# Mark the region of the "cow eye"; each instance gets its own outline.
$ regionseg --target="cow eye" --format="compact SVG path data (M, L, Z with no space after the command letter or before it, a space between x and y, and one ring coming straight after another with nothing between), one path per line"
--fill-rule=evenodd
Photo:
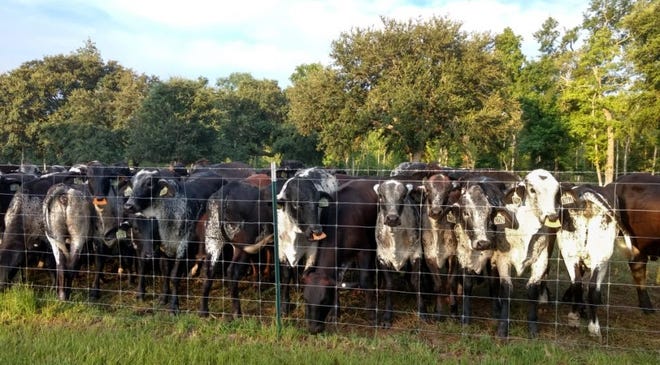
M535 194L536 192L534 188L532 186L531 188L530 186L529 191L531 194Z

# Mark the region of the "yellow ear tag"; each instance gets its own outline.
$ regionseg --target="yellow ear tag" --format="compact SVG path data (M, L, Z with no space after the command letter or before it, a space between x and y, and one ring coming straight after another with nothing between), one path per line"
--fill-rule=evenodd
M164 187L160 190L159 195L161 197L166 196L168 193L168 187Z
M559 219L552 221L547 218L546 218L544 223L545 225L546 226L550 228L557 228L561 227L561 224Z
M122 240L122 239L126 239L127 235L125 230L121 229L120 229L116 231L116 238Z
M512 198L513 203L516 205L521 205L522 201L520 197L518 195L514 195Z
M456 219L453 213L451 211L446 214L446 218L449 223L456 223Z
M495 215L494 220L494 224L497 225L504 225L506 222L506 220L504 216L501 212L499 212Z
M563 205L567 205L575 203L575 201L572 195L568 194L565 194L561 196L561 204Z

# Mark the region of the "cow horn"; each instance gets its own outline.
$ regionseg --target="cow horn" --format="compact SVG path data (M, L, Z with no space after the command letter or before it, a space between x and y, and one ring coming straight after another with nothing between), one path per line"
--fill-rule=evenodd
M259 252L263 247L265 245L273 241L274 234L270 234L259 241L251 245L245 246L243 249L243 251L249 254L255 254Z

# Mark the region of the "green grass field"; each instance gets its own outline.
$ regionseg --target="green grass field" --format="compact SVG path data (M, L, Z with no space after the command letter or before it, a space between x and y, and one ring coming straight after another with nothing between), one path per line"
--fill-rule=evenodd
M187 295L182 298L182 314L173 317L157 303L157 290L151 284L148 299L142 302L135 299L132 285L108 271L102 299L92 304L86 300L87 275L83 274L77 281L80 290L75 291L70 302L59 302L44 276L28 283L18 284L0 294L0 364L215 364L238 363L253 364L425 364L446 363L525 364L545 362L555 364L655 364L660 357L660 313L645 315L636 307L637 299L628 268L619 253L611 269L611 283L605 291L604 302L610 304L600 309L603 339L589 337L584 319L580 328L569 327L566 322L569 305L552 303L542 306L540 339L528 340L521 282L517 284L512 310L511 338L505 341L495 338L495 322L489 318L490 298L475 299L475 314L479 317L466 327L453 320L428 323L419 320L414 313L413 296L402 292L395 303L398 311L392 329L375 328L363 316L361 292L342 292L343 313L340 321L330 324L325 334L311 335L305 330L302 300L297 292L295 297L299 304L291 317L285 318L279 332L275 323L272 284L264 284L262 291L246 281L242 290L244 318L232 321L228 320L229 304L226 290L219 281L215 286L211 303L212 317L199 318L195 312L199 303L200 279L183 280ZM563 263L553 260L549 282L553 294L563 293L566 287ZM652 301L660 307L656 280L657 263L649 265ZM485 295L485 288L480 288L476 295Z

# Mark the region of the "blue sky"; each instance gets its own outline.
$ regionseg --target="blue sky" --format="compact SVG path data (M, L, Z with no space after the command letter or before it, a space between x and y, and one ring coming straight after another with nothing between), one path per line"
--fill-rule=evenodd
M81 47L86 39L92 39L105 60L113 60L140 73L156 75L165 80L175 76L189 78L206 77L212 82L233 72L248 72L258 79L275 79L282 88L289 85L288 79L297 65L314 62L329 63L330 43L353 28L379 27L381 15L403 21L434 16L445 16L462 23L464 30L501 32L507 25L523 38L523 51L533 58L537 48L532 35L550 15L558 20L561 28L570 28L580 24L589 0L289 0L241 0L235 1L171 0L3 0L0 4L0 74L17 68L24 62L50 55L70 53Z

